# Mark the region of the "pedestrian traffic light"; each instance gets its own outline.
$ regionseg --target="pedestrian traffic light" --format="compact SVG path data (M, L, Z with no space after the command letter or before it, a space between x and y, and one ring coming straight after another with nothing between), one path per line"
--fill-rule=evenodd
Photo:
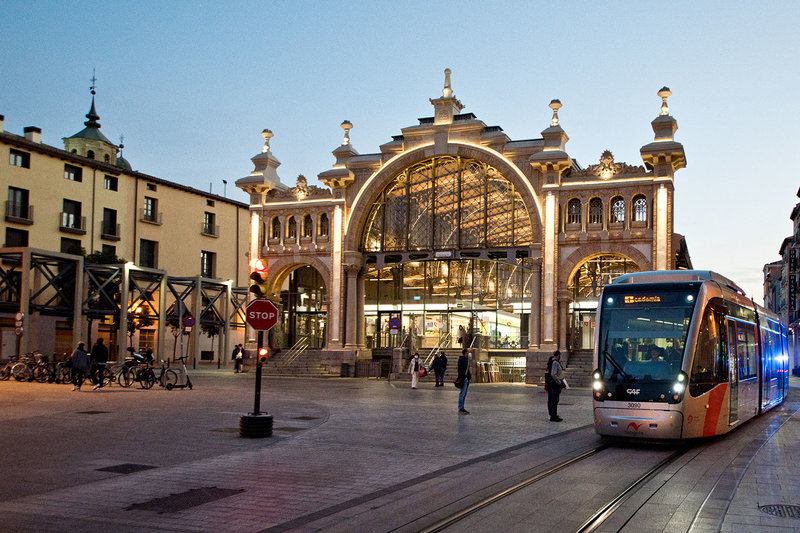
M258 361L261 363L266 363L269 357L269 349L264 347L263 347L258 350Z
M268 271L267 262L263 259L256 259L251 262L252 271L250 277L253 283L248 290L258 298L266 298L268 293L267 280L267 275Z

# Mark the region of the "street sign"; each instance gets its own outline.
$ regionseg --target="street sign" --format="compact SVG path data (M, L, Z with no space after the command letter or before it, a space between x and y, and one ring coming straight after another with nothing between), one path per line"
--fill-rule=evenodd
M392 317L389 322L390 334L397 334L399 330L401 322L399 317Z
M194 320L193 316L190 315L185 318L185 325L188 327L190 327L194 325Z
M17 312L15 315L15 320L18 321L22 321L24 317L24 313L20 312Z
M247 305L246 312L246 321L253 329L261 331L266 331L270 329L277 323L278 315L278 309L270 300L264 299L257 299L252 301Z
M23 330L23 328L21 327L16 327L15 330L15 334L18 336L22 336Z

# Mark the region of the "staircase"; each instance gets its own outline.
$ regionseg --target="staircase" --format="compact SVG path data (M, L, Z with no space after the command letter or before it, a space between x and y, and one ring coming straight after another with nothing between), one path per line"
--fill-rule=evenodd
M265 365L264 371L267 376L317 377L339 377L339 369L333 372L322 363L320 350L308 349L298 355L294 354L289 350L281 350L274 353Z
M581 350L570 354L564 373L565 377L571 387L591 387L591 374L593 370L593 350Z

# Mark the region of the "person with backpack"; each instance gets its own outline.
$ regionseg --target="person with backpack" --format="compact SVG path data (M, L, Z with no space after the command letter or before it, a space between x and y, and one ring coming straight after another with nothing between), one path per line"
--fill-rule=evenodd
M80 391L83 382L91 367L91 362L88 354L85 350L85 344L80 342L70 358L71 370L71 379L74 386L72 390L75 391Z

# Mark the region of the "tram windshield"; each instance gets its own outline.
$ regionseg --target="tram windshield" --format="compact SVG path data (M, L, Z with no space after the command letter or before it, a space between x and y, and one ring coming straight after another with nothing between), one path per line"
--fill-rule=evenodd
M607 286L602 296L598 353L598 368L607 384L650 384L672 382L681 370L687 333L694 309L699 288L699 284L673 286L636 284L632 285Z

